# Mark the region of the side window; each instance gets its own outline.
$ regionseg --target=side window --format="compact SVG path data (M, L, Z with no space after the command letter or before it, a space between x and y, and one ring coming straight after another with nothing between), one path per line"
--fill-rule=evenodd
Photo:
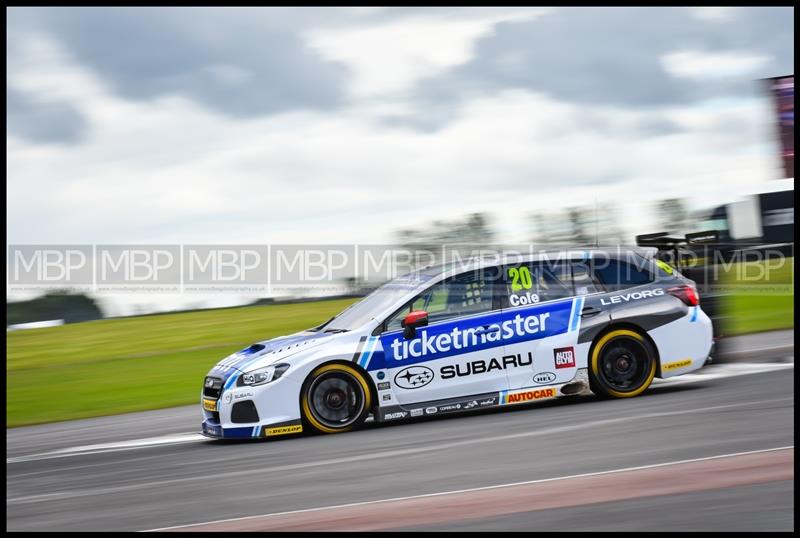
M576 297L577 296L585 295L595 293L601 290L596 284L589 269L585 263L579 262L574 262L572 265L572 274Z
M504 266L504 273L505 287L503 295L504 299L503 306L520 306L558 299L572 296L572 287L569 277L569 267L563 263L555 265L539 262L533 262Z
M605 287L607 291L615 291L644 284L653 281L653 275L646 269L624 261L613 259L595 259L593 262L594 273Z
M493 306L494 292L497 272L495 268L490 268L483 270L473 271L452 277L433 286L421 294L401 309L386 321L386 331L392 331L401 329L401 322L410 311L421 310L428 312L429 323L434 323L452 318L475 314L492 310Z

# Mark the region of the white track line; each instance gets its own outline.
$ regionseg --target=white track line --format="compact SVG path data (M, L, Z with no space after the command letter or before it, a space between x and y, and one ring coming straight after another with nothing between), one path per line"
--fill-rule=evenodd
M7 458L7 464L38 460L59 458L138 449L162 445L180 444L190 442L196 442L209 439L198 433L183 433L164 436L116 442L81 446L61 449L52 452Z
M794 368L794 362L790 363L738 363L722 364L705 368L695 372L665 379L655 379L652 386L655 387L685 384L707 381L717 379L762 373L791 368Z
M7 504L25 504L80 497L105 495L133 490L150 489L163 486L201 481L211 483L217 479L267 474L343 464L378 459L385 460L392 457L431 452L437 452L449 449L521 438L542 436L607 426L613 424L700 413L782 402L793 401L793 397L763 400L698 408L658 412L571 424L485 438L472 438L456 441L450 441L422 447L388 450L326 460L319 460L260 469L256 468L238 471L210 474L124 485L80 490L72 490L12 498L7 498Z
M157 446L207 441L207 438L198 433L183 433L164 436L108 443L95 444L73 447L42 453L7 458L7 464L95 454L139 449ZM793 363L768 364L764 363L738 363L734 364L713 365L698 372L661 380L655 380L653 388L682 384L701 382L716 379L761 373L795 367Z
M141 532L153 532L230 522L318 511L339 509L351 507L409 500L496 489L571 479L620 473L690 463L785 450L794 450L794 445L726 454L646 465L573 475L480 487L417 495L376 500L313 508L218 520L206 522L181 525L146 530Z

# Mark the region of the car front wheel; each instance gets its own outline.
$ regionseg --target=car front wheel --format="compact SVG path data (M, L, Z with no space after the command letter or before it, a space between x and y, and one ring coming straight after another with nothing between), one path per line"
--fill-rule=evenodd
M359 371L345 364L328 364L315 369L311 374L304 385L301 396L301 406L304 420L316 430L325 433L337 433L351 430L364 422L370 411L372 403L368 382Z

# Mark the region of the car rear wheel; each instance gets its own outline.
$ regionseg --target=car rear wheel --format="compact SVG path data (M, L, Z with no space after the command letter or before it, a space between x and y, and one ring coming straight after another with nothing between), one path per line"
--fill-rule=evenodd
M652 382L657 369L657 361L655 351L647 339L639 333L628 329L616 329L603 335L595 344L590 359L590 383L592 391L599 396L621 398L637 396L646 390Z
M304 420L316 430L325 433L336 433L348 431L360 425L367 417L372 406L371 394L368 382L359 371L345 364L327 364L314 370L305 383L301 396L301 407Z

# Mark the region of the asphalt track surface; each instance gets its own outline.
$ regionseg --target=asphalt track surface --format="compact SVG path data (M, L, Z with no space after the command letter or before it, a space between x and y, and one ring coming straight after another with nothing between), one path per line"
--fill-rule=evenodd
M603 401L591 396L534 404L522 407L384 425L368 423L362 430L341 435L288 437L280 440L237 443L202 440L196 434L200 418L199 408L189 407L15 429L7 431L7 530L145 530L231 520L199 528L275 529L276 517L291 520L297 531L314 518L335 530L355 529L360 517L377 517L374 529L456 530L794 530L793 448L794 442L794 366L790 365L713 365L700 371L691 382L664 383L633 399ZM502 513L518 491L533 500L510 513ZM457 495L470 495L483 509L465 513ZM421 517L434 511L424 507L450 504L435 517ZM351 520L331 520L330 514L354 513ZM350 507L328 510L313 509L343 505ZM283 516L250 517L304 511ZM561 496L554 487L570 488ZM420 498L416 496L472 490ZM573 499L554 504L549 499Z

